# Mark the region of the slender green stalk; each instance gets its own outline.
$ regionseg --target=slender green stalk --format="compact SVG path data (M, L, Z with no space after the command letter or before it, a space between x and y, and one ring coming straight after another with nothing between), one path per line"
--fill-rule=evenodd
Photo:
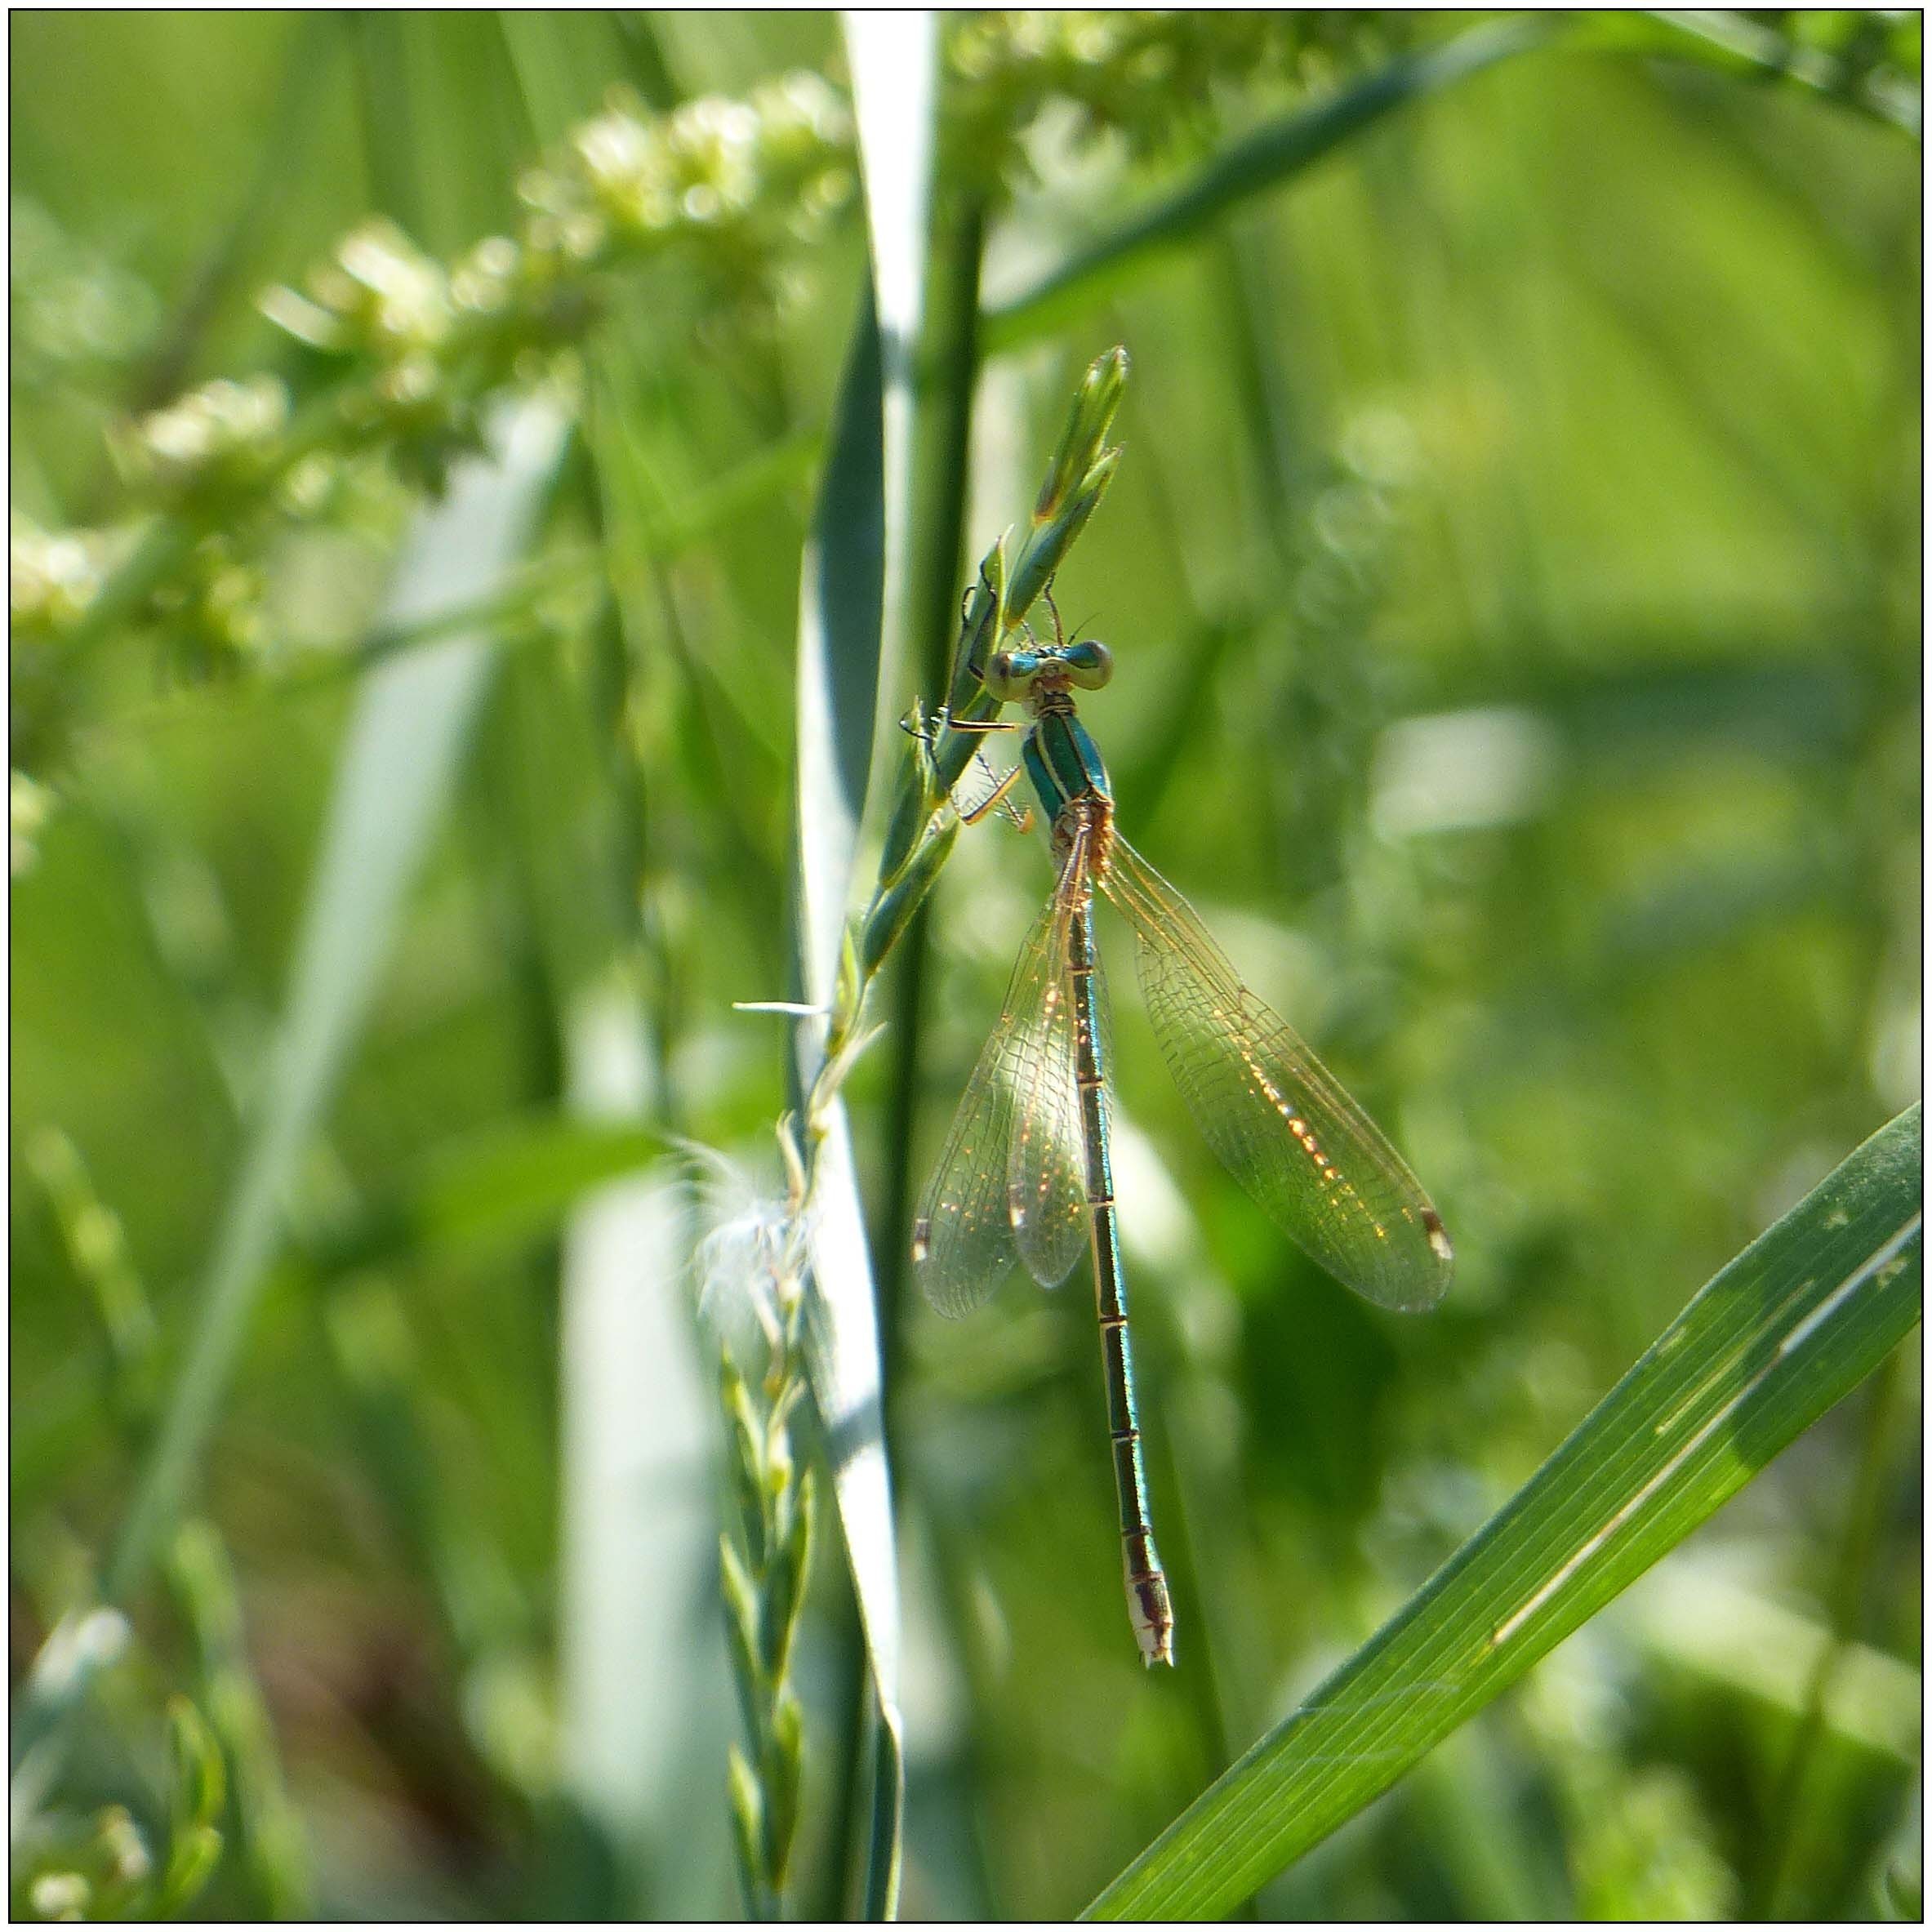
M948 245L946 351L933 379L940 421L933 462L937 478L924 573L923 613L915 634L924 643L920 688L936 691L947 674L944 642L956 626L958 585L964 550L974 401L979 368L977 320L986 229L985 207L973 201L955 216ZM889 1391L897 1385L901 1345L901 1302L906 1275L899 1231L910 1225L912 1196L912 1159L929 946L928 908L922 904L906 931L892 1013L893 1065L881 1149L884 1169L881 1212L887 1237L881 1244L878 1288L884 1383Z
M1216 1634L1220 1620L1211 1602L1194 1521L1195 1499L1175 1445L1175 1431L1162 1431L1155 1439L1168 1532L1166 1566L1177 1622L1195 1633L1191 1646L1196 1664L1182 1674L1200 1756L1213 1777L1221 1775L1239 1755L1227 1707L1226 1663ZM1252 1899L1236 1909L1232 1916L1250 1919L1257 1915Z
M248 1659L231 1560L220 1533L211 1521L196 1516L179 1525L162 1569L173 1610L194 1638L207 1751L212 1752L216 1774L236 1801L239 1857L264 1909L273 1918L303 1918L310 1913L307 1857L300 1820L288 1797L269 1706ZM72 1269L87 1288L108 1347L109 1404L127 1451L140 1452L158 1404L158 1333L147 1289L134 1267L119 1217L99 1199L78 1151L65 1135L50 1128L33 1137L25 1160L52 1207ZM162 1885L164 1899L176 1908L201 1889L221 1853L220 1798L204 1796L186 1802ZM202 1737L203 1716L184 1700L178 1721Z
M1842 1663L1859 1636L1884 1509L1886 1483L1891 1473L1902 1382L1902 1356L1895 1351L1874 1378L1863 1420L1858 1471L1843 1519L1843 1533L1829 1596L1831 1640L1822 1647L1811 1672L1799 1721L1766 1810L1762 1841L1768 1852L1754 1877L1744 1917L1761 1921L1789 1917L1793 1902L1787 1896L1801 1839L1805 1790L1823 1735L1831 1693Z
M354 62L366 171L372 205L419 243L425 242L416 145L412 137L412 99L409 84L406 16L358 8L341 16Z
M1128 352L1118 345L1096 358L1083 378L1035 505L1025 542L1009 572L1004 536L986 554L962 608L942 710L930 728L918 709L907 721L908 736L870 906L856 923L849 946L851 972L842 976L826 1052L834 1057L857 1023L864 990L930 889L959 824L949 803L950 792L980 748L982 734L952 726L990 720L1002 707L984 686L986 661L1018 630L1058 568L1111 482L1121 452L1105 441L1129 376Z
M648 963L652 1013L646 1032L654 1058L653 1084L669 1126L677 1128L678 1088L666 1075L665 1057L674 1037L674 974L661 927L649 903L655 830L645 774L651 767L635 741L642 699L634 660L626 637L618 587L606 571L591 629L588 685L598 728L598 746L613 804L614 884L629 937ZM603 469L586 438L580 478L580 497L602 561L615 554L617 545Z
M236 1812L237 1851L267 1916L279 1920L304 1920L314 1912L309 1858L300 1819L288 1795L270 1712L248 1658L234 1565L225 1542L212 1524L204 1519L185 1521L178 1531L166 1565L171 1595L193 1633L199 1681L198 1693L226 1762Z
M660 114L671 111L683 97L683 92L664 49L662 40L642 11L622 11L612 13L612 27L625 58L626 70L631 82L650 106Z
M71 1268L87 1289L108 1349L108 1400L124 1440L131 1446L151 1421L158 1400L156 1346L157 1326L150 1298L131 1262L121 1218L100 1202L78 1151L65 1133L47 1128L29 1137L24 1159L52 1210Z
M77 652L88 647L135 616L149 596L169 577L190 552L197 533L180 520L158 517L149 521L125 560L116 568L69 630L65 641Z
M789 1178L786 1205L770 1240L761 1242L750 1264L760 1278L730 1285L755 1310L764 1332L764 1364L756 1380L746 1378L728 1344L721 1351L720 1386L728 1438L728 1467L732 1505L719 1548L728 1632L746 1734L745 1743L730 1747L728 1783L741 1879L750 1913L763 1921L785 1917L798 1827L804 1762L804 1709L792 1680L795 1641L805 1592L817 1510L815 1474L804 1467L791 1423L808 1392L804 1350L805 1173L788 1117L779 1134Z
M188 1346L146 1450L139 1480L109 1555L101 1590L107 1605L127 1606L187 1508L207 1443L281 1235L288 1186L359 1030L394 917L456 770L466 728L492 670L488 639L475 634L380 670L363 692L341 765L265 1098L209 1255ZM497 461L470 474L422 525L391 590L391 612L406 615L452 587L483 591L519 557L563 446L563 426L553 411L527 403L500 425ZM12 1744L17 1762L78 1707L101 1658L90 1649L69 1671L31 1671L17 1702Z
M964 546L973 404L978 372L977 327L986 228L986 208L975 199L953 215L942 255L944 276L940 360L928 380L937 424L932 461L931 503L915 628L921 688L937 691L947 674L946 642L957 624L957 593ZM882 1385L887 1394L886 1431L892 1436L891 1394L898 1386L903 1349L902 1307L906 1268L901 1231L910 1223L912 1147L916 1124L927 975L930 958L929 905L921 902L905 928L888 1026L891 1056L879 1154L884 1174L875 1251ZM853 1774L842 1781L833 1842L847 1846L841 1868L853 1862L866 1705L854 1701L845 1759Z
M301 170L302 150L320 87L334 75L329 53L336 24L320 13L294 16L283 73L265 124L265 134L255 167L229 224L194 271L186 292L165 333L135 373L126 401L130 412L138 414L158 407L185 382L207 330L233 296L258 246L263 228Z

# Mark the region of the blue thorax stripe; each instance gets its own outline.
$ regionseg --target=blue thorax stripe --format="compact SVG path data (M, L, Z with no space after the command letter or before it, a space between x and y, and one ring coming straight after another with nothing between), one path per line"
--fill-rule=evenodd
M1057 819L1062 809L1073 799L1094 795L1111 799L1111 786L1099 750L1075 715L1050 712L1039 719L1024 744L1023 758L1043 809L1049 821Z

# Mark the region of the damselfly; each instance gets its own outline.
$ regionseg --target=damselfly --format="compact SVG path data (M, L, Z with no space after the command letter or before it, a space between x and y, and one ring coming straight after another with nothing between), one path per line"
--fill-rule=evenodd
M982 817L1025 772L1051 824L1057 884L1021 950L999 1022L980 1057L918 1214L912 1255L924 1293L941 1314L959 1316L979 1304L1018 1260L1043 1286L1062 1282L1085 1244L1092 1254L1130 1618L1144 1663L1173 1663L1171 1604L1151 1527L1116 1217L1110 1130L1110 1031L1093 916L1096 884L1132 928L1143 999L1170 1071L1204 1137L1256 1200L1324 1268L1374 1303L1409 1311L1433 1305L1448 1287L1453 1254L1442 1222L1413 1173L1380 1131L1298 1036L1248 990L1187 903L1118 833L1109 778L1097 749L1075 714L1074 691L1098 689L1111 677L1111 652L1096 639L1066 643L1056 617L1056 643L997 652L983 674L989 693L1028 709L1022 759L992 795L961 816Z

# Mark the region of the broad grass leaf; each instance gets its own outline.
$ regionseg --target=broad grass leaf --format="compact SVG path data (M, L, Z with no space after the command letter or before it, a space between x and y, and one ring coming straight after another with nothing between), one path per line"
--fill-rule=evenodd
M358 1035L411 884L440 821L493 661L489 638L473 631L383 663L364 682L343 752L262 1097L209 1258L188 1352L169 1395L162 1423L108 1574L109 1598L122 1599L136 1586L189 1484L221 1400L266 1267L282 1235L282 1207L298 1164L323 1117ZM503 411L493 425L491 456L457 467L444 500L422 512L398 564L381 621L390 627L424 621L444 607L485 599L521 556L565 443L565 423L552 403L532 398Z
M718 1599L718 1523L714 1487L692 1473L719 1466L715 1355L694 1321L691 1258L695 1218L688 1182L659 1137L640 1125L661 1104L637 990L621 972L590 982L573 998L566 1013L567 1092L572 1115L482 1145L428 1195L443 1226L475 1226L487 1191L522 1219L540 1196L603 1169L599 1183L576 1195L563 1238L559 1289L559 1764L564 1785L586 1816L602 1824L621 1862L648 1872L648 1890L621 1895L614 1910L679 1920L709 1916L729 1894L729 1821L718 1788L717 1741L732 1725L732 1696Z
M1150 252L1186 243L1241 201L1280 187L1386 116L1546 40L1553 29L1534 18L1485 21L1438 47L1395 57L1381 68L1327 97L1279 118L1231 144L1177 190L1134 214L1019 292L989 305L984 323L988 348L1005 349L1052 328L1095 296L1118 272Z
M1882 1360L1919 1319L1922 1263L1921 1115L1916 1105L1885 1126L1718 1274L1529 1482L1397 1614L1161 1835L1089 1906L1088 1916L1142 1919L1220 1916L1360 1810L1694 1529Z
M870 266L838 399L823 483L802 570L798 701L799 866L795 951L800 987L808 1002L829 1003L836 981L882 696L909 575L910 376L924 282L937 45L931 16L848 16L844 20L867 199ZM863 1912L871 1918L893 1916L898 1891L903 1802L901 1727L898 1710L899 1609L890 1481L885 1456L875 1296L845 1111L835 1099L829 1108L815 1168L808 1351L813 1390L827 1438L841 1527L864 1631L879 1717ZM799 1031L798 1085L808 1090L823 1052L823 1026L808 1021Z

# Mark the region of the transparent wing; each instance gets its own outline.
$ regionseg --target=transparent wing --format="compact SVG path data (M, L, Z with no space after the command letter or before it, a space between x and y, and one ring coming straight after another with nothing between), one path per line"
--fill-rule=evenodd
M1368 1299L1393 1309L1422 1309L1439 1300L1449 1282L1453 1253L1440 1219L1414 1176L1377 1127L1294 1031L1248 990L1184 898L1116 834L1100 884L1133 929L1142 994L1171 1072L1205 1139L1257 1201L1321 1266Z
M1087 842L1082 836L1068 855L1048 912L1052 919L1040 993L1042 1017L1038 1051L1027 1071L1012 1131L1008 1173L1008 1202L1021 1258L1036 1282L1055 1287L1071 1271L1088 1239L1084 1142L1077 1074L1077 1023L1069 964L1071 921L1086 888Z
M1116 1062L1114 1047L1111 997L1106 974L1097 949L1093 964L1096 1002L1099 1019L1099 1063L1106 1075L1105 1098L1111 1118L1115 1107L1113 1081Z
M1071 1186L1080 1191L1078 1113L1074 1110L1071 1142L1058 1083L1042 1072L1059 1051L1051 1039L1065 1006L1066 925L1057 892L1031 928L1015 966L999 1021L982 1051L919 1209L912 1243L915 1272L928 1298L942 1315L959 1316L980 1304L1022 1253L1022 1235L1015 1218L1014 1182L1023 1174L1040 1208L1035 1226L1044 1227ZM1054 1242L1028 1233L1028 1266L1044 1280L1064 1276L1039 1273L1035 1257L1057 1261ZM1014 1150L1023 1142L1028 1151L1016 1161Z

